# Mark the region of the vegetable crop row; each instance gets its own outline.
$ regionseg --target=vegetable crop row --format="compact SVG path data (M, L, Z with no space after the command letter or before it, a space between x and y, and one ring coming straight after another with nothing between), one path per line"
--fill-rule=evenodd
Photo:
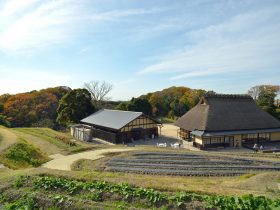
M108 167L104 170L114 172L123 172L132 173L145 174L162 175L181 176L235 176L244 174L248 173L248 171L238 170L227 171L223 170L208 170L210 169L204 170L189 170L169 169L159 169L151 168L131 167L119 167L111 166L113 167Z
M162 169L160 168L169 169L175 169L190 170L188 169L195 170L202 170L206 169L217 170L241 170L270 171L280 171L280 167L270 166L266 166L238 165L227 165L223 164L219 165L189 165L171 164L167 164L147 163L132 163L124 162L110 161L105 165L109 166L118 167L131 167L152 168L157 168Z
M244 163L236 161L222 161L198 160L194 160L196 159L189 160L179 159L181 160L176 160L158 159L138 159L120 158L113 158L109 161L128 163L155 163L172 164L191 165L189 164L196 165L198 164L203 165L213 165L220 164L231 165L240 164L244 164Z
M74 194L80 191L86 191L94 193L95 191L111 193L117 193L126 198L131 197L136 198L147 199L152 205L165 203L169 203L177 205L179 207L183 205L188 202L197 201L203 202L206 208L211 209L219 208L223 210L229 209L232 210L249 210L253 209L260 210L262 209L271 210L280 208L280 199L274 200L261 196L254 197L253 195L247 195L240 197L226 196L208 195L204 195L193 193L183 192L179 192L174 195L172 195L149 188L135 187L131 186L126 183L114 184L108 182L102 181L93 181L89 182L85 181L71 180L66 178L43 175L42 176L28 177L22 177L23 182L32 181L32 185L37 189L43 189L47 191L63 190L70 194ZM24 187L24 183L23 185L17 187Z

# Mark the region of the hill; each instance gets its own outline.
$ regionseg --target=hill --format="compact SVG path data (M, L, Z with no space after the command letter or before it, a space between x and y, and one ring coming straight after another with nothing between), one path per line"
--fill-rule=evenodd
M151 115L155 117L167 117L171 119L175 119L181 116L186 112L197 104L201 96L207 91L200 89L193 89L186 87L174 87L176 86L159 91L153 92L140 96L136 98L132 98L130 102L122 102L115 108L120 110L135 111L140 111L146 114Z

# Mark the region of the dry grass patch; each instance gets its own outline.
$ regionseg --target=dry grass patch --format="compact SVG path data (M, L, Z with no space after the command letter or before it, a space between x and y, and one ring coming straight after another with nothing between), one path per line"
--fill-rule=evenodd
M0 152L6 149L10 146L18 142L19 140L17 136L11 131L11 129L1 126L0 127Z

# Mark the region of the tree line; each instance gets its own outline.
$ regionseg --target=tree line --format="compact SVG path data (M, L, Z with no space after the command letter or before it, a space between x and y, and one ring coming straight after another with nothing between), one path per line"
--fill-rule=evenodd
M185 87L172 87L144 95L137 98L132 98L130 101L121 103L115 108L119 110L135 111L139 111L151 116L156 117L166 117L171 119L175 119L181 116L197 104L200 99L202 95L206 93L206 91L201 89L192 89Z
M280 94L280 86L278 85L257 85L259 86L255 86L249 89L248 93L256 102L259 107L265 111L269 113L275 117L279 119L280 119L280 107L279 98L276 97Z
M172 119L176 119L184 114L198 103L200 99L207 91L200 89L193 89L186 87L172 87L151 93L145 94L127 101L119 102L109 101L108 94L112 89L112 85L105 82L94 81L84 84L84 88L72 89L68 87L61 87L49 88L38 91L34 91L12 95L6 94L0 96L0 124L9 127L48 127L57 129L64 128L72 124L77 123L83 118L102 108L108 108L129 111L139 111L156 118L166 117ZM256 102L258 106L272 115L280 119L280 105L276 98L279 94L280 87L271 85L259 85L251 88L248 92Z

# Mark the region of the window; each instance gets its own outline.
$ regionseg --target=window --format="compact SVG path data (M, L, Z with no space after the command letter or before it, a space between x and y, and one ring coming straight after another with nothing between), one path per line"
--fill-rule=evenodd
M252 134L243 134L242 136L242 140L243 142L250 141L258 140L269 141L270 139L270 133L256 133Z
M269 141L270 139L270 134L268 133L259 133L259 140L265 140Z
M203 137L203 140L204 144L223 144L224 142L224 137L222 136L217 136L213 137Z
M242 136L242 140L246 140L244 141L249 140L254 140L258 139L258 134L256 133L254 134L243 134Z
M214 144L219 144L224 143L224 141L223 137L218 136L216 137L211 137L211 143Z
M202 140L203 138L203 143L206 144L211 144L211 138L209 137L203 137Z

